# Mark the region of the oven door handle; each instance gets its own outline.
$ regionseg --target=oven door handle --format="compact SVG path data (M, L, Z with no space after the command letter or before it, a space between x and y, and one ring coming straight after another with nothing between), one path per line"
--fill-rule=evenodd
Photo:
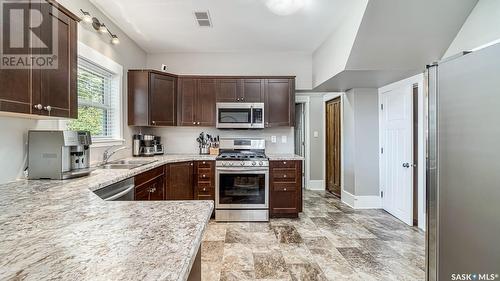
M254 124L253 120L254 122L253 117L253 112L254 114L253 110L254 112L253 104L250 109L250 117L251 121L250 119L251 123L251 127L253 127L253 122Z
M218 171L222 172L227 171L247 172L268 172L268 169L256 168L243 167L241 168L222 168L218 167L217 170Z

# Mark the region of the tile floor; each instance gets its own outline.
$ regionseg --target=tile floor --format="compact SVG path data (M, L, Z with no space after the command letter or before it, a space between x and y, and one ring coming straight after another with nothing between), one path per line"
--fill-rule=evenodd
M236 280L385 280L425 280L425 242L424 233L413 227L409 227L382 210L353 210L328 193L306 191L304 210L299 219L273 219L268 223L222 223L210 222L202 244L202 281L219 280L223 281Z

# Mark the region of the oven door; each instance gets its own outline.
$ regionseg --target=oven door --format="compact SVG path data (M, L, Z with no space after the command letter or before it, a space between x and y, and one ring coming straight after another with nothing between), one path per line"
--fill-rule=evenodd
M221 168L216 169L216 198L215 196L216 209L268 209L269 203L269 179L268 181L269 173L268 169L250 168Z
M235 129L242 128L253 129L264 128L264 103L217 103L217 113L216 128L233 128Z

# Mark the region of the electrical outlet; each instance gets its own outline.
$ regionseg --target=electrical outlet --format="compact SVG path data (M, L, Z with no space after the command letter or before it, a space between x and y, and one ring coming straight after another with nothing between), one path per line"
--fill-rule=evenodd
M313 134L314 138L318 138L319 136L319 132L318 131L314 131Z
M281 142L284 144L287 143L287 136L282 136Z
M272 143L276 143L277 141L277 137L275 136L271 136L271 141Z

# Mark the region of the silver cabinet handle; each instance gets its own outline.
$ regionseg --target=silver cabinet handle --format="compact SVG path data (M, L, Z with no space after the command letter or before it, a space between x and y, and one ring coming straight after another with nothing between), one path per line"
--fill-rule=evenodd
M202 164L206 164L205 160L204 162L203 160Z
M240 101L240 98L237 98L237 101Z
M284 191L287 191L287 188L284 188Z
M202 175L203 178L206 178L206 175Z
M206 188L203 188L203 191L206 191Z
M34 104L34 108L38 110L42 110L43 108L44 107L40 104L36 104L35 106Z
M287 175L283 175L284 178L287 178Z
M52 108L50 107L52 106L47 105L49 106L45 106L43 109L49 112L50 112Z
M244 97L241 97L241 101L244 101Z
M157 123L154 121L152 121L152 124L155 125Z
M286 163L288 162L284 161L283 164L286 165Z
M197 125L200 125L200 122L197 122Z
M193 122L193 125L196 125L196 122Z
M190 163L191 166L193 166L193 163Z

